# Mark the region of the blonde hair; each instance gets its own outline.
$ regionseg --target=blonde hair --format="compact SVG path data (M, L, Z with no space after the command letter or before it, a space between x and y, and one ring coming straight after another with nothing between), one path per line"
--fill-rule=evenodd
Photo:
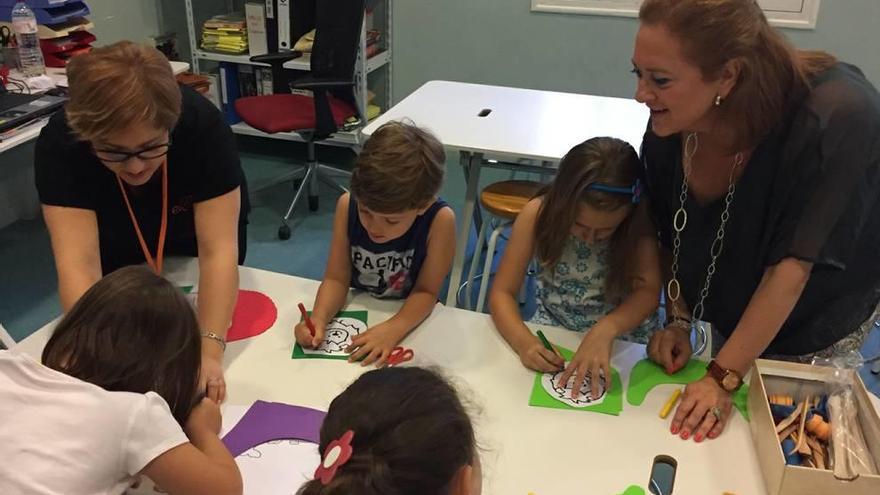
M664 26L681 42L686 56L690 62L699 68L705 80L715 80L727 62L735 59L740 65L740 72L735 87L716 111L720 118L736 126L737 139L734 148L754 146L777 126L788 110L810 92L809 77L833 66L838 61L831 54L818 51L799 51L791 45L781 32L770 26L762 10L755 0L645 0L640 8L639 19L643 24Z
M367 141L357 160L351 179L351 190L354 198L362 205L372 211L387 214L425 207L438 194L443 182L445 171L445 153L441 144L433 134L410 123L392 121L378 128Z
M562 158L554 181L537 194L543 197L536 219L535 240L535 257L542 266L552 270L561 258L564 245L577 215L579 205L586 204L598 211L609 212L625 207L632 208L627 216L615 230L611 238L609 249L609 267L604 286L606 300L615 304L631 290L632 275L628 269L628 260L632 260L636 242L632 221L634 210L632 196L590 189L591 185L596 183L624 188L632 187L638 177L640 164L637 154L631 145L619 139L608 137L595 137L575 146Z
M121 41L72 58L67 68L70 90L70 99L65 108L68 123L74 134L83 141L99 141L133 124L143 123L158 129L171 130L178 121L181 111L181 92L166 57L156 49L127 41Z

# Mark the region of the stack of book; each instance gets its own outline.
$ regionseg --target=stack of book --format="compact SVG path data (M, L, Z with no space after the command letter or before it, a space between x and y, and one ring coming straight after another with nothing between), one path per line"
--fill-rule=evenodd
M214 17L205 22L203 26L202 37L202 50L232 54L241 54L248 51L248 41L246 21L242 14L236 13L237 14L219 15Z

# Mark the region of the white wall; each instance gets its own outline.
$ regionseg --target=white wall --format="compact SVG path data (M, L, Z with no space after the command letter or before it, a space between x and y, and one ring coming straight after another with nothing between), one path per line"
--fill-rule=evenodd
M91 12L91 19L95 26L93 33L97 38L97 44L104 45L125 39L138 42L145 42L149 37L160 34L160 0L86 0Z
M629 72L633 40L637 27L637 19L530 12L530 0L393 0L394 8L394 97L396 102L429 79L442 79L615 96L632 96L635 81ZM785 30L799 47L826 49L861 67L874 83L880 85L880 0L822 0L816 30Z

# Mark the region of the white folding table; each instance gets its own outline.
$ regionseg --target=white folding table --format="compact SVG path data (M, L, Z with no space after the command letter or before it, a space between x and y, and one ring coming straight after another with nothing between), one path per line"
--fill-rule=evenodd
M658 385L637 408L625 402L620 416L586 412L532 407L527 405L535 374L525 368L496 331L488 315L437 305L431 316L401 343L416 352L411 365L439 367L457 386L472 410L484 467L484 494L507 495L580 493L602 495L619 495L630 485L640 485L646 490L652 462L657 454L671 455L678 461L675 494L766 494L747 422L736 413L720 438L699 443L684 441L668 433L670 417L662 421L657 414L675 386ZM249 268L240 268L241 289L261 291L277 303L278 319L268 331L254 338L229 343L224 363L229 405L250 405L254 400L277 401L327 410L331 400L367 368L337 360L306 359L292 361L293 327L300 318L297 302L312 301L320 282ZM377 300L362 293L351 299L346 309L367 309L370 324L378 323L398 310L402 302ZM646 355L643 346L616 341L612 361L626 387L632 365ZM18 348L38 358L54 324L49 324L20 343ZM581 334L551 327L542 327L550 340L571 350L577 347ZM180 281L197 280L197 263L174 269L169 259L170 278Z

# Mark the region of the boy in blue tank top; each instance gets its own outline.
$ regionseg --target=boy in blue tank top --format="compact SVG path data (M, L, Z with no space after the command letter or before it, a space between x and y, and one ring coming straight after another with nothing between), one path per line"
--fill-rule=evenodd
M394 316L355 337L347 351L351 353L349 360L382 366L393 348L431 313L452 263L455 243L455 218L451 207L437 196L442 185L445 171L445 155L441 143L427 131L409 123L389 122L378 129L367 141L356 162L351 181L351 193L342 194L337 204L328 263L314 303L311 318L316 331L314 337L303 321L295 327L296 340L304 347L313 348L323 343L326 324L345 305L349 287L364 290L378 298L405 299L404 305Z

